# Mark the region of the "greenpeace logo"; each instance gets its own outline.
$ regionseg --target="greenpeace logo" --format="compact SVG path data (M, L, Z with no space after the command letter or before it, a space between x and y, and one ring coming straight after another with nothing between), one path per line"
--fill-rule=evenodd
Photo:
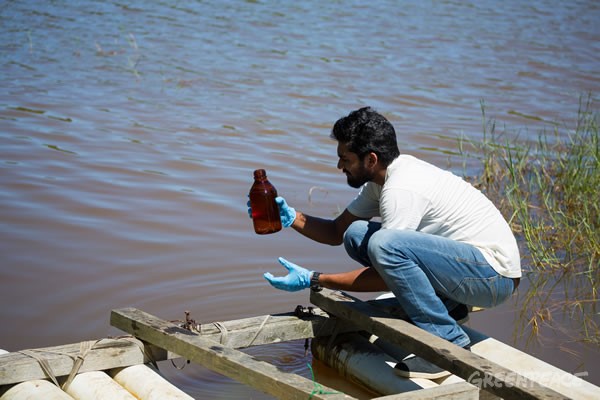
M487 373L476 371L466 380L471 384L481 389L486 389L508 387L533 387L536 383L547 387L551 384L558 384L565 387L578 387L582 385L583 380L580 378L589 376L588 372L580 372L573 374L554 372L543 372L529 373L526 377L514 372L497 374L493 376Z

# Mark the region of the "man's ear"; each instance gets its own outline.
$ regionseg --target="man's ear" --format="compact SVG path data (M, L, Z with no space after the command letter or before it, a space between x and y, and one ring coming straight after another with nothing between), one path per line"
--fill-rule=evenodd
M369 152L365 158L365 166L369 168L374 168L378 162L378 157L376 153L372 152Z

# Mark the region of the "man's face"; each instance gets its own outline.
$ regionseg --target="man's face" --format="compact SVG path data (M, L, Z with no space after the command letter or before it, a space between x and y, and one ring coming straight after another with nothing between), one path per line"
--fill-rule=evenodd
M354 188L358 188L367 182L373 179L373 172L366 167L364 162L360 160L357 154L349 151L344 143L338 143L337 151L339 160L338 161L337 168L346 174L347 178L347 183Z

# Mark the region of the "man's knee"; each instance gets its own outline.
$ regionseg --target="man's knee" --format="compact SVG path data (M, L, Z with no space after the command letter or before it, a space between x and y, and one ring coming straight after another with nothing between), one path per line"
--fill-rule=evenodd
M371 262L369 259L367 252L367 246L372 235L380 230L381 224L377 222L360 220L352 223L347 229L344 235L343 240L344 246L349 256L356 261L365 266L371 266Z
M367 248L367 252L369 256L375 263L382 254L382 252L386 252L389 244L389 236L390 230L380 230L372 235L369 241Z
M368 230L367 221L360 220L354 222L348 227L343 236L343 242L347 252L351 249L355 249L359 247L363 242L365 235Z
M367 252L371 260L377 265L383 258L387 259L391 256L398 258L406 258L409 256L405 252L407 246L402 244L405 236L410 233L400 230L388 229L384 229L376 232L372 235L368 243Z

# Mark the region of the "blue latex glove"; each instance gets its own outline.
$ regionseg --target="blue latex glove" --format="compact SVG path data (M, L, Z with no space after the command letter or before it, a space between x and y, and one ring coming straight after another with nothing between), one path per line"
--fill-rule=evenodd
M280 264L284 266L288 270L288 274L283 277L275 277L269 272L264 273L264 278L274 287L278 289L293 292L305 289L310 287L310 279L313 272L290 262L281 257L278 260Z
M296 212L294 208L290 207L287 203L284 198L279 196L275 200L278 206L280 217L281 223L284 228L290 227L293 223L296 217ZM251 204L249 199L247 203L247 208L248 216L252 219L252 215Z
M296 213L295 209L289 206L283 197L279 196L274 199L278 205L282 226L286 228L291 226L296 218Z

